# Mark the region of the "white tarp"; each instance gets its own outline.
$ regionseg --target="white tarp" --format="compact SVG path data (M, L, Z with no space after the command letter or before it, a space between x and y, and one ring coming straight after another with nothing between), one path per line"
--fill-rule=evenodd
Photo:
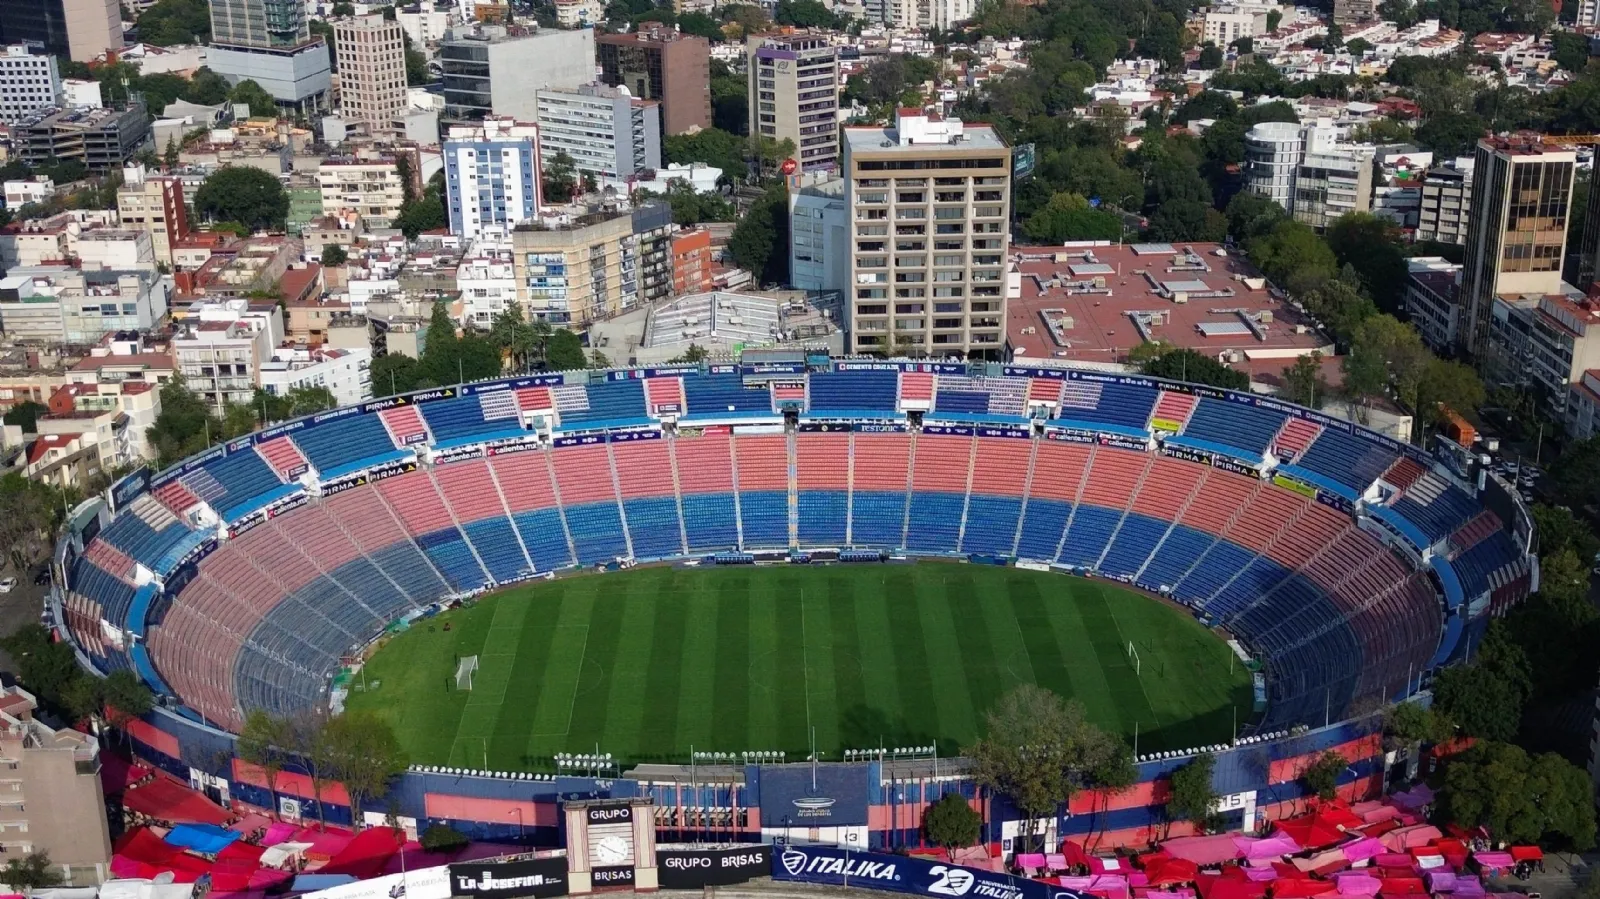
M266 867L277 868L282 868L285 862L298 858L307 849L311 847L312 843L304 842L285 842L266 848L260 857L260 864Z
M451 892L448 866L437 866L410 871L404 874L398 873L339 886L307 894L300 899L387 899L402 895L407 899L449 899Z

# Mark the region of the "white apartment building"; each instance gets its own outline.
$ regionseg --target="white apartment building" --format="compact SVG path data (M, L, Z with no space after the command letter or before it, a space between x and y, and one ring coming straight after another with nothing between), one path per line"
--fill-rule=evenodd
M54 182L48 177L42 175L23 180L12 180L3 182L3 188L6 207L14 212L29 203L41 203L50 197L54 190Z
M404 200L404 187L397 164L393 159L374 160L349 158L333 158L325 161L317 168L323 215L335 215L346 210L358 212L373 228L387 228L398 215Z
M117 212L123 226L140 229L149 233L156 261L174 267L173 244L186 238L189 234L182 181L177 177L148 175L142 163L124 167L124 184L117 191Z
M274 350L272 358L261 366L260 385L263 390L275 396L282 396L297 388L308 387L326 388L331 392L340 407L372 399L370 372L372 353L369 348L309 348L287 347Z
M5 47L0 57L0 123L10 124L22 121L37 111L59 106L63 103L63 92L57 59L49 54L33 54L28 45L18 44Z
M1241 38L1249 38L1268 33L1267 22L1268 13L1276 7L1257 5L1224 5L1210 8L1204 15L1202 30L1202 42L1214 43L1218 48L1225 48Z
M462 259L457 270L457 284L461 292L463 323L486 331L498 315L510 306L517 303L517 287L510 239L506 237L484 237L474 242Z
M845 179L824 177L803 178L797 188L789 191L791 287L811 291L848 290L850 263L850 226Z
M538 135L541 166L548 169L559 152L570 155L578 172L592 174L602 188L612 186L624 189L636 174L661 168L662 155L660 103L632 97L626 88L596 84L583 85L572 91L544 90L538 92Z
M1321 230L1340 216L1353 211L1367 211L1371 208L1373 147L1336 143L1333 123L1324 120L1306 124L1275 122L1259 123L1246 132L1244 172L1246 189L1276 201L1295 219Z
M110 332L151 329L167 314L172 282L151 271L111 271L83 270L57 265L12 268L0 282L0 330L14 340L54 343L96 344Z
M253 304L243 298L191 304L184 332L175 337L172 344L178 369L190 389L220 413L227 402L249 404L258 383L263 364L272 359L273 350L283 341L284 327L281 309L274 303Z

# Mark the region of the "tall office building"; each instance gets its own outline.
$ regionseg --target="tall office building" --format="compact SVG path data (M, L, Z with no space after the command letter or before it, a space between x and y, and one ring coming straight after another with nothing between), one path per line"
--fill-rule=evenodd
M234 84L247 80L255 81L281 105L309 112L324 108L331 85L331 64L325 43L310 34L304 4L298 0L210 0L212 44L207 57L208 66Z
M118 50L123 46L120 8L117 0L3 0L0 4L0 44L33 43L42 46L47 54L88 63L108 50Z
M117 190L117 207L120 221L126 227L149 232L156 260L176 269L172 246L190 236L182 179L178 177L150 175L142 164L134 164L124 168L124 185Z
M1520 132L1508 136L1482 139L1477 145L1472 180L1473 211L1468 228L1460 305L1458 340L1462 348L1481 361L1488 350L1495 298L1503 294L1534 299L1561 292L1563 260L1576 161L1574 149L1545 143L1540 133Z
M712 117L709 82L709 42L703 37L683 34L660 23L645 23L634 33L599 35L596 40L602 82L608 85L625 87L637 98L661 102L664 133L670 135L712 127Z
M0 123L13 124L40 110L62 105L63 91L56 57L40 52L30 45L20 44L6 47L0 53Z
M847 209L854 210L850 271L850 336L852 352L999 359L1004 339L1005 264L1009 235L1011 150L993 127L940 119L917 110L899 110L894 127L848 127L843 130Z
M538 135L542 165L548 168L558 153L568 153L578 172L593 174L600 185L622 187L642 171L662 169L660 106L657 102L632 98L626 89L591 83L570 91L543 90L538 92Z
M836 168L839 163L839 140L837 119L839 82L837 50L829 43L830 35L821 32L793 31L785 33L749 36L747 50L750 108L750 133L781 140L793 140L801 170L812 171Z
M443 70L444 121L463 124L492 116L509 117L521 122L533 122L537 115L536 92L543 90L570 90L595 81L595 41L593 29L529 31L520 27L480 25L454 31L451 38L441 43L439 60Z
M452 231L470 241L488 231L506 232L518 223L537 215L541 201L538 127L533 124L516 122L512 119L491 117L476 125L460 125L452 127L443 146L449 215Z
M1472 202L1471 184L1474 157L1459 157L1444 164L1431 167L1427 170L1422 183L1416 240L1465 245Z
M369 14L334 22L334 30L340 88L340 104L345 123L362 126L371 135L391 130L407 108L406 91L407 86L403 30L398 22L385 19L382 14Z

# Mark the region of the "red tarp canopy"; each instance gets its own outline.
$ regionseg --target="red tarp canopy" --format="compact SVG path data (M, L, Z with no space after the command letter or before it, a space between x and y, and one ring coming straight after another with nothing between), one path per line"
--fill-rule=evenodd
M1421 878L1415 877L1384 877L1381 881L1380 894L1384 896L1398 896L1427 895L1427 890Z
M1300 845L1309 849L1322 848L1342 841L1346 835L1345 830L1362 826L1365 822L1342 804L1330 803L1319 808L1313 812L1277 822L1276 830L1292 838Z
M220 826L232 819L230 813L213 803L203 795L165 778L158 778L148 783L130 789L124 794L123 807L129 810L158 820L179 823L209 824Z
M1071 840L1064 840L1060 847L1060 851L1069 866L1087 866L1089 857L1081 845Z
M1271 884L1273 899L1309 899L1334 892L1337 887L1333 882L1296 876L1277 880Z
M101 754L100 776L104 790L107 795L119 795L130 786L152 773L150 768L124 760L109 752Z
M372 827L360 832L321 869L318 873L339 874L351 874L360 879L369 879L382 873L387 862L405 843L404 833L387 827Z
M1541 849L1536 846L1512 846L1509 850L1513 859L1518 862L1531 861L1542 861L1544 857Z
M1214 874L1199 874L1196 878L1196 886L1202 899L1264 899L1269 884L1265 882L1255 882L1244 879L1227 878Z
M1169 856L1151 857L1147 856L1142 860L1149 885L1160 887L1193 882L1198 875L1198 867L1194 862Z

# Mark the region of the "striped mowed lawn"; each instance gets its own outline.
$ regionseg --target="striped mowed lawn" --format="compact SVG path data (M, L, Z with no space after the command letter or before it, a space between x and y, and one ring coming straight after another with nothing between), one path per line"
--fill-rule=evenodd
M985 712L1005 691L1030 681L1082 702L1093 722L1138 741L1141 752L1225 741L1251 712L1249 676L1223 642L1180 609L1112 584L1049 573L954 562L900 565L649 568L520 585L415 625L390 639L369 662L346 706L374 711L391 721L414 762L501 770L546 769L557 752L608 752L623 761L685 761L693 751L783 750L791 759L805 757L812 728L822 757L837 759L842 748L939 744L941 754L952 754L981 734ZM474 654L480 661L470 691L454 688L457 659ZM1126 648L1131 640L1141 661L1137 675Z

